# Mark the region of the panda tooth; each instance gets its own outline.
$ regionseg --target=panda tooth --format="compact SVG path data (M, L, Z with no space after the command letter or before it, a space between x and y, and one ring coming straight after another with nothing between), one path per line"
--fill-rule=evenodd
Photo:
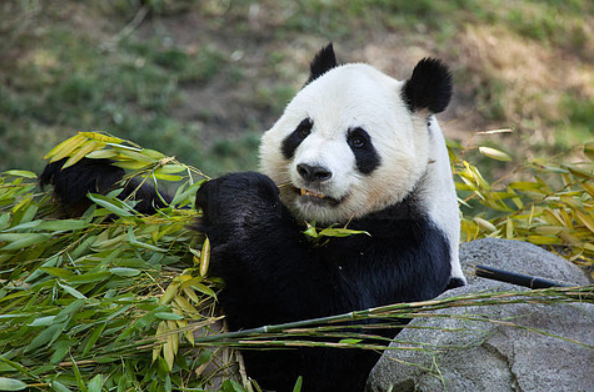
M306 196L315 197L322 199L326 197L322 194L317 193L312 191L310 191L304 188L300 188L300 193L302 196Z

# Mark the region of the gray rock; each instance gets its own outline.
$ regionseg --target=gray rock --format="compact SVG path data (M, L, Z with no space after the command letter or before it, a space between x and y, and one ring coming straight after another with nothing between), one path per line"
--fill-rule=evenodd
M395 350L387 350L371 373L367 388L368 392L402 392L467 391L504 392L555 391L594 392L594 304L579 304L519 304L454 308L438 311L455 317L416 319L397 336L397 342L391 346ZM471 276L470 271L474 265L479 264L540 277L575 285L586 285L590 282L579 268L553 254L533 245L516 241L486 239L464 244L461 250L461 260L469 281L467 286L446 292L439 298L489 291L524 291L520 287ZM498 323L478 321L476 315L522 326L513 327ZM401 346L409 347L413 346L424 347L425 351L397 350ZM576 340L591 347L585 347L567 340ZM534 329L546 331L546 334L534 332Z

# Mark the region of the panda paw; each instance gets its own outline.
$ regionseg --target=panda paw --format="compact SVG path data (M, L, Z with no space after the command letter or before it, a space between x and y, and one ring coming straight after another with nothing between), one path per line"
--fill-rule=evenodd
M62 168L67 158L64 159L48 164L39 178L39 184L42 189L48 185L53 186L53 196L63 214L72 217L82 215L87 208L91 205L91 201L87 197L87 193L107 193L115 184L121 180L124 174L124 170L111 165L109 160L101 159L89 159L85 158L74 165L64 169Z
M213 244L227 242L231 239L235 242L242 238L249 237L251 232L267 225L274 217L279 216L281 207L278 188L270 178L262 174L254 172L246 172L244 173L231 173L204 183L197 192L196 199L196 207L202 209L203 215L194 227L198 231L204 232L210 239Z

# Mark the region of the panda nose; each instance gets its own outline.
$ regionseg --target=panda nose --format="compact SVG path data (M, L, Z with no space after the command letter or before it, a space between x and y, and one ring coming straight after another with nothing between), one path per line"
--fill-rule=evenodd
M300 164L296 166L298 172L302 178L309 182L322 182L328 180L332 177L332 173L325 168L320 166L312 166L305 164Z

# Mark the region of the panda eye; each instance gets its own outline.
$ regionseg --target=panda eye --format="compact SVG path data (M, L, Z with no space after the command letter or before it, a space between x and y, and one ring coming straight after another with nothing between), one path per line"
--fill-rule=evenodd
M366 135L366 132L361 128L359 127L349 131L348 136L348 144L353 148L360 149L366 146L368 140L365 135Z
M311 132L311 130L313 126L313 122L308 118L306 119L305 119L299 124L297 128L297 132L298 136L302 139L305 139Z
M355 136L349 140L350 145L355 148L360 148L364 147L366 142L364 138L360 136Z

